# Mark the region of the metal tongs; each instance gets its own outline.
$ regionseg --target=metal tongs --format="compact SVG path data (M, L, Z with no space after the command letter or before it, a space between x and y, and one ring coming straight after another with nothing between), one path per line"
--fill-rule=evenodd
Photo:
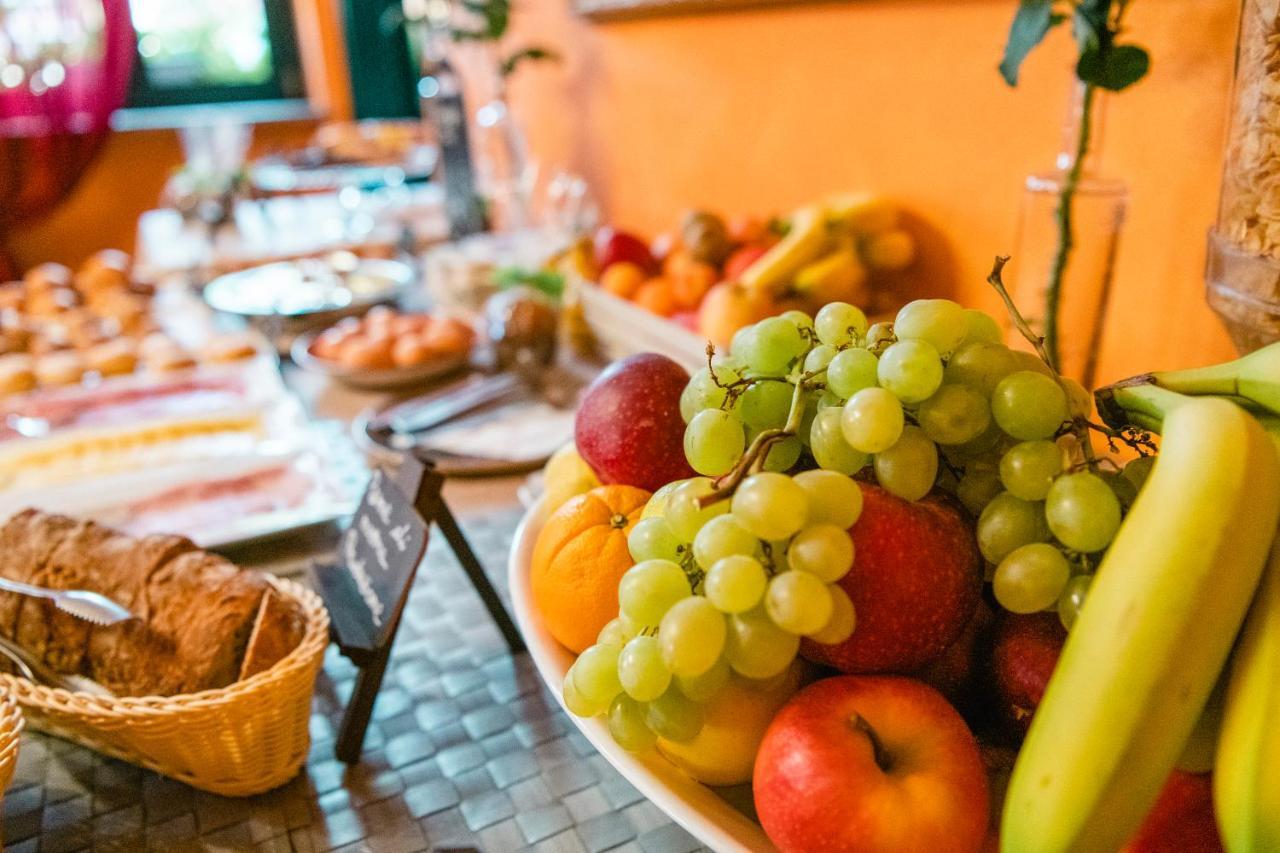
M55 590L24 583L0 577L0 589L27 596L41 598L52 601L58 609L78 618L102 626L112 625L134 618L132 613L109 598L96 592L85 590Z
M0 635L0 655L12 661L21 675L28 680L45 685L70 691L108 697L115 696L112 692L97 682L84 676L60 673L45 664L36 656L24 647Z

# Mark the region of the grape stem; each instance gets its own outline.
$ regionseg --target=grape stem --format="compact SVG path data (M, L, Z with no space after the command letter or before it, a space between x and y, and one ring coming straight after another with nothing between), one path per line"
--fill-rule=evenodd
M705 508L730 497L749 474L756 473L763 464L769 449L773 444L797 434L803 417L804 409L804 394L810 381L826 371L824 367L801 374L795 383L787 421L783 427L763 430L756 437L733 469L716 481L715 490L698 498L698 507Z
M1000 296L1016 329L1032 346L1042 361L1048 366L1052 376L1070 400L1070 391L1055 367L1054 361L1043 337L1036 335L1016 305L1002 279L1003 270L1011 257L997 255L987 281ZM1092 444L1090 432L1091 425L1086 418L1076 416L1068 421L1066 431L1073 435L1081 448L1088 468L1097 469L1098 459Z

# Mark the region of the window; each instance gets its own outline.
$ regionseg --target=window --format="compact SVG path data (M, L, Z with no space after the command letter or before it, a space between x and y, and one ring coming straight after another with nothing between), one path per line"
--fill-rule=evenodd
M303 86L290 0L130 0L131 16L137 35L137 59L128 102L129 107L151 107L302 98Z

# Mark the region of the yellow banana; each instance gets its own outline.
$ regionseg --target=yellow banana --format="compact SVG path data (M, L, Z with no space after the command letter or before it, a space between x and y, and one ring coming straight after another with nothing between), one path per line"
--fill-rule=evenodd
M1187 400L1165 416L1162 451L1150 477L1103 560L1085 604L1069 636L1016 763L1005 804L1000 843L1005 853L1114 853L1130 838L1156 799L1189 736L1224 665L1259 579L1280 514L1280 458L1266 433L1249 414L1229 401L1208 398Z
M740 283L753 290L765 289L788 283L792 275L802 267L820 256L828 248L828 231L827 212L824 207L815 205L798 209L791 217L789 231L783 239L772 247L741 274Z
M1251 406L1256 406L1275 414L1280 414L1280 342L1261 348L1232 361L1210 366L1147 374L1120 383L1150 383L1169 390L1190 395L1210 395L1239 397Z
M1277 540L1234 656L1215 762L1214 789L1215 809L1226 849L1232 853L1272 853L1280 849L1280 540Z

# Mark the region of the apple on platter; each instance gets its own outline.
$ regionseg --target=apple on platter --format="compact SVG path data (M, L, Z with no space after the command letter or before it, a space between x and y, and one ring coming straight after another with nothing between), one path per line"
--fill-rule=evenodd
M989 798L986 771L976 740L960 716L935 689L910 678L891 676L839 676L816 682L798 693L774 718L761 745L754 770L754 795L758 816L769 837L785 853L856 851L867 853L914 851L965 853L981 850L987 833Z
M595 379L582 398L575 422L575 443L581 456L605 484L625 484L653 491L668 483L695 475L684 456L685 424L679 409L680 396L689 380L689 374L672 359L653 353L643 353L615 362Z
M857 617L857 630L843 643L824 645L805 639L801 651L808 659L829 665L847 673L907 672L921 668L940 656L961 634L978 605L983 583L980 557L972 529L962 512L946 499L933 495L916 502L905 500L876 485L862 483L863 511L851 531L857 557L853 567L838 583L852 600Z

